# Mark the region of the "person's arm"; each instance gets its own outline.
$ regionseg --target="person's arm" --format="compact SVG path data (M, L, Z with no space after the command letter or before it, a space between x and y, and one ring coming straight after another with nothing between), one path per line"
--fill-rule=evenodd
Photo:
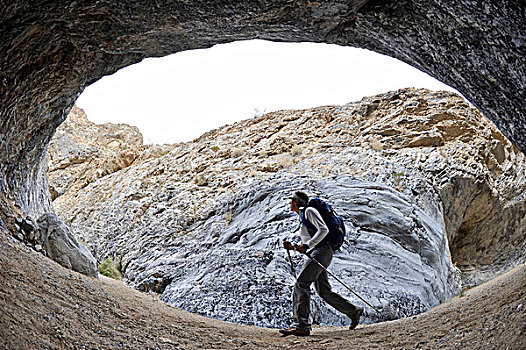
M329 231L329 230L318 211L314 208L309 207L305 211L305 218L318 229L316 232L308 241L304 242L309 248L315 247L319 243L325 238Z
M311 239L311 237L306 226L302 223L301 222L299 229L299 238L301 243L299 244L294 244L290 241L286 239L286 240L283 241L283 245L285 249L290 250L295 250L297 246L303 245ZM303 253L306 251L304 250L303 251L299 251Z
M311 238L306 225L302 224L301 224L299 232L299 236L301 241L301 244L306 244Z

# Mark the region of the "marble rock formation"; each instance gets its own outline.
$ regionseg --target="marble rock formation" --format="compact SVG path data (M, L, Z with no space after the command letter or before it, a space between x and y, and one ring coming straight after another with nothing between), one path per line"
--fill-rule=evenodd
M416 314L451 297L463 286L478 284L525 260L525 158L478 110L453 93L403 89L340 106L329 106L305 110L279 111L211 131L193 142L162 147L148 146L133 164L98 179L81 188L72 184L71 190L56 198L52 205L100 262L109 256L120 263L125 282L138 289L160 293L163 300L191 311L231 321L277 327L289 322L292 277L280 240L291 237L298 223L285 198L294 190L301 189L329 200L346 221L349 233L345 247L335 255L332 270L374 305L393 308L399 317ZM315 298L314 321L327 324L343 324L349 321ZM388 315L367 310L365 321L372 322L385 319ZM348 292L334 283L335 288L359 304ZM296 269L302 259L295 255Z

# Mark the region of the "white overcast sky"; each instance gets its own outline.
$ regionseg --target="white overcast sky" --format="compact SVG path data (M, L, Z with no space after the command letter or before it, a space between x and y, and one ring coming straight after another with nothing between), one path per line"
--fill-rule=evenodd
M450 87L398 60L366 50L333 45L309 43L279 43L257 40L252 40L214 46L209 49L187 51L160 58L148 58L139 63L122 69L110 76L104 77L84 90L77 100L77 105L84 109L89 119L96 123L124 123L137 126L143 135L145 143L172 143L191 140L212 129L270 111L342 104L357 101L364 97L407 87L424 87L434 90L456 91Z

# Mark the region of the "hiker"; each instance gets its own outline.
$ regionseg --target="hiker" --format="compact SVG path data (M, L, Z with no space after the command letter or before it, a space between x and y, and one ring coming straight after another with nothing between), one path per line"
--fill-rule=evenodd
M280 334L287 335L306 336L310 335L311 325L309 321L310 307L310 285L314 283L316 291L326 302L340 312L348 316L352 320L349 329L354 329L358 324L364 309L354 305L344 298L332 291L327 272L311 259L307 259L304 264L296 280L293 293L293 315L295 322L293 326L287 329L281 329ZM286 250L295 250L303 254L310 248L314 248L310 255L327 268L332 261L333 251L327 237L329 229L316 208L308 207L309 198L306 193L297 190L291 198L290 209L303 218L300 228L299 235L302 243L294 246L291 242L284 240L283 245Z

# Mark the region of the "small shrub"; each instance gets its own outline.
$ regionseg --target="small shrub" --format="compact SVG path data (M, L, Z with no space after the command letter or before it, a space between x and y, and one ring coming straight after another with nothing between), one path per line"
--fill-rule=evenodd
M470 288L465 288L463 289L459 292L458 297L461 298L465 296L465 292Z
M376 151L380 151L384 149L383 144L379 141L375 139L374 139L370 141L371 148Z
M226 214L225 213L224 219L228 226L232 221L233 219L233 212L231 211Z
M404 173L402 172L393 172L392 174L394 181L397 187L398 186L399 186L403 178Z
M219 149L219 146L215 145L216 146L212 146L211 149L214 153L215 152L219 151L220 147Z
M291 154L294 156L299 156L302 152L303 149L302 148L300 145L297 145L293 146L291 150Z
M154 158L158 158L162 157L166 155L170 152L170 149L166 148L160 148L162 147L157 148L156 146L151 152L151 157Z
M294 165L294 163L293 159L290 155L286 154L282 154L277 157L277 161L278 165L282 168L288 168Z
M404 192L402 191L404 190L401 184L403 179L404 173L402 172L393 172L392 174L394 183L395 185L395 189L400 192Z
M113 261L111 258L107 258L106 260L98 265L99 273L105 276L115 279L119 280L121 279L121 275L118 270Z
M237 158L243 155L244 153L244 151L240 148L237 148L233 149L231 155L233 156L231 157Z

